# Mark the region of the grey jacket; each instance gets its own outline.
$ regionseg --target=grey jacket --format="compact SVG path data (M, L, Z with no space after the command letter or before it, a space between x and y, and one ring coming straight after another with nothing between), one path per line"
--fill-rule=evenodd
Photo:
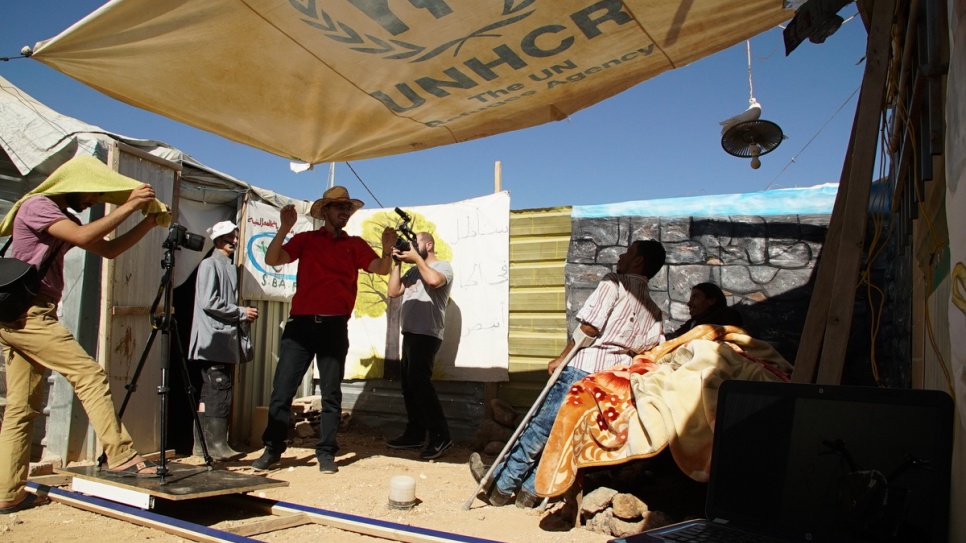
M247 312L245 307L236 304L238 296L237 273L230 259L220 251L215 250L210 257L203 260L199 266L197 273L193 318L188 359L223 363L236 364L240 362L238 326L244 319Z

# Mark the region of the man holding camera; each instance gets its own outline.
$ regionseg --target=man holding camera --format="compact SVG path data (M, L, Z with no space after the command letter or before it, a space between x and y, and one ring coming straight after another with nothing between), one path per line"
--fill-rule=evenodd
M231 260L238 244L238 228L230 221L220 221L208 231L215 245L211 256L203 260L198 268L188 358L199 365L203 381L199 400L198 413L209 454L214 460L223 461L238 458L244 454L233 450L228 443L228 419L231 412L233 366L247 360L243 357L240 325L256 320L258 313L257 308L238 306L237 272ZM194 454L202 457L201 441L196 430Z
M387 292L392 299L403 295L401 322L403 337L401 368L401 385L408 418L406 428L401 436L386 442L390 449L415 449L423 446L428 431L429 439L419 457L426 460L438 458L453 445L441 404L431 381L435 357L442 343L446 308L454 272L450 263L436 258L434 237L428 232L420 232L404 251L398 247L393 248L394 264L390 273ZM401 274L401 262L414 264L405 274Z
M31 307L17 321L0 325L0 344L6 364L7 403L0 435L0 514L8 514L46 502L46 498L25 492L30 457L32 420L42 411L45 376L48 369L62 374L73 387L87 414L108 459L107 475L131 477L157 477L156 464L141 457L134 448L131 436L117 417L105 371L58 320L57 311L64 287L64 254L74 246L112 260L133 246L156 226L168 224L170 216L164 204L156 200L154 188L123 176L91 157L78 157L90 160L73 159L57 170L30 195L16 204L3 223L4 233L11 232L12 239L10 255L39 267L49 255L52 259ZM108 214L85 225L70 210L81 212L104 200L122 202ZM145 218L128 231L109 240L105 238L134 213L147 210ZM91 193L75 190L90 187Z
M356 302L358 270L385 275L391 271L391 248L399 236L392 227L386 227L382 234L382 258L378 256L363 238L349 235L343 231L352 214L364 205L362 201L350 198L345 187L336 186L327 190L311 207L310 215L325 222L322 229L295 234L289 241L285 239L298 218L293 204L282 207L280 214L280 227L266 250L265 264L279 266L298 260L297 285L289 317L280 341L278 365L275 372L266 428L263 434L264 452L251 466L256 470L266 470L279 462L284 451L290 423L291 403L306 371L315 356L323 406L320 423L320 437L315 449L321 473L337 473L335 458L338 448L336 435L341 418L342 382L348 346L348 320Z

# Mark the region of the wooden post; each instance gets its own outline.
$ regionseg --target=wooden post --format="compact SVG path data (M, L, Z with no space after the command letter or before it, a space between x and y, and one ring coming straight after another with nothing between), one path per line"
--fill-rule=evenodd
M831 303L820 365L816 382L823 384L838 384L841 380L853 314L858 273L862 260L868 216L869 199L878 143L878 131L891 51L891 29L895 0L879 0L874 6L862 89L859 97L856 138L850 174L850 188L847 198L845 224L839 246L840 273L836 273L831 296Z
M794 368L791 378L793 382L806 383L814 382L817 367L823 344L825 324L828 316L831 290L835 277L840 238L844 222L846 198L848 192L852 152L847 152L834 205L815 280L803 329L794 363ZM854 147L858 115L857 110L848 147L849 151Z
M484 384L483 392L484 400L484 418L488 419L493 417L492 400L498 397L499 384L491 381ZM494 168L494 193L499 193L502 189L502 168L501 161L496 161Z
M848 180L838 189L845 192L837 197L829 232L828 254L824 250L816 287L809 310L798 353L805 354L821 345L821 357L815 382L827 384L840 383L852 320L859 267L861 263L864 246L870 191L876 156L877 137L890 55L892 17L894 9L894 0L881 0L874 5L870 35L867 50L865 71L854 123L853 134L846 166L843 170L843 180ZM815 355L802 356L802 368L797 368L793 378L797 381L809 381L812 377L810 367ZM827 313L824 301L815 302L818 297L828 297ZM818 330L822 324L825 330ZM796 358L796 366L801 362Z

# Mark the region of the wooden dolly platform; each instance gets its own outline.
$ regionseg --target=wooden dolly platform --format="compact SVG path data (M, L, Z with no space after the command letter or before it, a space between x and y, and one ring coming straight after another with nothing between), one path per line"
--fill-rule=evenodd
M56 473L72 477L72 490L145 509L153 509L155 497L174 501L245 493L269 488L287 486L288 482L255 475L250 475L219 469L212 469L205 465L188 465L170 461L165 464L169 471L163 479L157 478L118 477L105 474L105 470L90 466L54 469Z

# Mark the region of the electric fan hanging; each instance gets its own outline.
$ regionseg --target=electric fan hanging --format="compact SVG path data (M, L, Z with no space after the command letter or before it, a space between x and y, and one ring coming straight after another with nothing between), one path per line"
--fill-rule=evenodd
M749 86L750 90L749 108L743 112L719 123L722 127L721 147L731 155L744 158L751 157L751 168L758 169L761 165L759 157L772 151L778 146L785 137L780 127L773 122L760 119L761 106L753 95L751 67L750 41L746 41L748 60Z
M744 122L734 125L725 132L721 140L722 148L731 155L744 158L751 157L751 165L752 169L758 169L761 163L758 157L775 150L784 138L781 128L776 124L770 121L758 119Z

